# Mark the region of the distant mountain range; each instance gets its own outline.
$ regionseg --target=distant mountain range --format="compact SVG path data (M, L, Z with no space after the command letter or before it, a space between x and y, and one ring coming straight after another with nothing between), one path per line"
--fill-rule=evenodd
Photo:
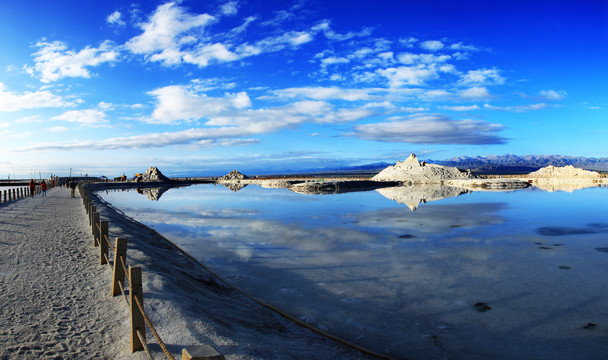
M578 157L559 155L525 155L521 156L509 154L499 156L473 157L463 156L441 161L437 161L429 160L430 163L435 163L446 166L454 166L463 169L471 169L473 172L481 174L487 173L502 174L523 174L531 172L550 165L561 167L569 165L587 170L600 171L608 171L608 158L596 158Z
M447 160L427 160L427 162L440 165L456 167L460 169L471 169L474 173L481 174L526 174L550 165L561 167L569 165L587 170L608 172L608 158L596 158L578 157L559 155L525 155L521 156L508 154L506 155L480 157L482 156L471 157L465 156L452 158ZM388 166L393 164L382 162L357 166L311 170L310 173L340 173L359 174L364 175L377 173Z

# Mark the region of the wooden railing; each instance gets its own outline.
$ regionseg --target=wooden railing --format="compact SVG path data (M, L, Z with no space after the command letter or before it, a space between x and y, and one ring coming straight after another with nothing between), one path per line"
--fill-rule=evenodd
M100 219L100 214L91 200L89 194L89 190L80 183L78 187L89 221L93 238L93 245L100 249L100 265L108 265L112 267L112 275L111 296L122 295L130 311L130 344L132 353L143 349L151 360L152 356L147 346L146 337L146 325L169 360L176 360L168 350L146 313L144 307L144 301L142 281L142 267L127 266L127 239L116 237L112 246L109 236L109 221ZM224 359L224 356L211 346L205 344L182 349L182 360ZM110 248L114 253L113 262L107 257ZM125 290L125 279L129 285Z

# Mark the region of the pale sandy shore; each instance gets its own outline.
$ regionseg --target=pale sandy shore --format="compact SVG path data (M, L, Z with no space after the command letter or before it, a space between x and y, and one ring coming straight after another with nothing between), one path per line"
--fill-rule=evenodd
M53 189L44 197L29 198L0 205L0 327L0 359L147 359L143 352L132 354L129 349L129 312L122 296L110 297L111 269L106 265L99 265L99 249L95 248L81 198L71 198L67 189ZM201 266L150 229L125 217L110 206L97 202L102 219L110 220L110 238L123 237L128 239L128 264L143 267L144 306L159 334L175 358L180 360L182 348L209 343L228 359L368 359L367 355L302 327L220 283ZM149 346L156 359L166 358L148 331Z

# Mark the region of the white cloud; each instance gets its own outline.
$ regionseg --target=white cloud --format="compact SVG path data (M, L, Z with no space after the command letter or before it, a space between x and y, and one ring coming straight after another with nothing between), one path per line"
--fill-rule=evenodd
M232 16L236 15L238 11L238 2L236 1L229 1L221 6L220 10L223 15Z
M472 45L466 45L460 42L458 43L451 44L449 48L453 50L460 51L465 51L471 52L478 51L480 50L476 47Z
M441 41L435 40L431 40L427 41L421 42L419 46L423 49L429 51L437 51L442 49L446 46Z
M97 48L93 48L88 46L78 52L68 49L67 45L60 41L55 41L51 43L47 42L40 42L35 45L40 49L33 54L35 63L34 69L26 69L32 74L39 73L42 82L47 83L53 82L66 77L75 77L90 78L91 74L88 68L98 66L104 63L111 63L117 61L119 53L109 41L104 42Z
M147 93L157 98L157 104L150 118L143 119L145 122L159 124L174 124L182 122L189 122L220 115L228 111L232 111L244 109L251 106L251 100L245 92L241 92L236 94L228 94L224 97L220 98L216 97L209 97L204 94L199 94L184 86L177 85L160 88Z
M189 36L191 30L203 28L211 23L216 19L212 16L207 14L191 15L185 12L184 9L178 6L175 3L171 2L159 6L150 18L148 22L140 24L140 28L144 31L142 34L131 39L126 43L126 47L136 54L149 54L166 51L166 55L170 53L180 54L177 46L183 38ZM172 58L173 63L179 62Z
M443 63L451 59L450 55L421 54L407 53L403 53L398 55L397 59L402 63L408 65L416 64L420 63L425 64L430 64Z
M66 121L88 126L103 126L108 124L109 122L106 118L106 114L100 110L92 109L86 110L74 110L68 111L58 116L51 118L51 120L57 120Z
M437 71L433 68L421 65L416 66L404 66L393 68L382 69L377 71L379 74L388 79L390 88L397 88L406 85L421 85L427 80L436 78L438 76Z
M199 46L192 51L183 54L183 59L185 62L195 64L199 66L205 67L212 61L216 60L222 62L230 62L239 59L238 55L228 50L223 44L215 43L216 44L203 45ZM179 59L181 55L178 53L168 53L168 56L164 56L163 53L152 56L151 60L156 61L165 60L165 64L172 64L171 61Z
M411 48L419 41L418 39L413 37L408 37L410 38L405 38L399 39L399 43L404 46L410 48Z
M524 112L529 111L540 110L544 109L548 107L548 105L544 103L536 103L538 104L521 105L501 107L497 106L493 106L489 104L484 104L484 109L494 110L514 112Z
M355 101L368 100L379 97L376 95L371 94L379 91L384 93L386 89L346 89L334 87L302 87L300 88L290 88L279 90L273 92L276 96L291 98L302 97L317 100L338 100Z
M469 106L441 106L440 108L448 110L457 111L469 111L478 110L481 108L477 105L471 105Z
M540 91L539 95L543 98L550 101L556 101L563 100L567 95L568 94L564 91L547 90L543 90L541 91Z
M458 94L458 96L462 99L466 100L485 99L492 97L486 87L472 87L467 89L461 90Z
M111 25L118 26L124 26L127 24L121 19L122 15L119 11L115 11L106 18L107 23Z
M348 63L351 61L349 59L342 57L329 57L321 60L321 64L325 66L328 65L339 64L343 64Z
M386 142L397 142L421 144L468 144L475 145L498 144L506 143L506 139L495 134L505 128L501 125L477 120L454 120L448 117L440 115L413 115L404 120L368 124L355 126L355 133L349 134L363 139Z
M459 84L463 86L478 85L492 85L503 84L505 80L500 74L499 70L495 69L483 69L479 70L472 70L461 76Z
M74 106L79 101L72 101L68 100L63 97L54 94L47 90L21 93L21 94L8 91L3 83L0 83L0 112L10 112L28 109L45 108L50 107L57 108Z

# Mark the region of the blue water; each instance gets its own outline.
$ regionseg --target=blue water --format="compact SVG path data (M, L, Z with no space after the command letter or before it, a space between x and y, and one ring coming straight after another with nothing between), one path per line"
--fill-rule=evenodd
M156 202L136 192L103 192L102 197L130 216L155 229L236 287L321 329L378 352L401 358L460 357L463 348L476 354L464 358L498 357L497 346L518 358L533 358L555 352L566 358L571 355L561 342L579 335L582 326L590 322L608 324L608 311L602 302L608 297L608 253L601 250L608 247L607 188L590 188L571 192L547 192L532 188L510 192L477 192L420 204L415 212L373 191L330 195L302 195L283 189L267 189L251 185L236 192L214 185L197 185L168 191ZM491 311L479 312L476 303L487 303ZM582 335L594 337L596 333L586 331Z

